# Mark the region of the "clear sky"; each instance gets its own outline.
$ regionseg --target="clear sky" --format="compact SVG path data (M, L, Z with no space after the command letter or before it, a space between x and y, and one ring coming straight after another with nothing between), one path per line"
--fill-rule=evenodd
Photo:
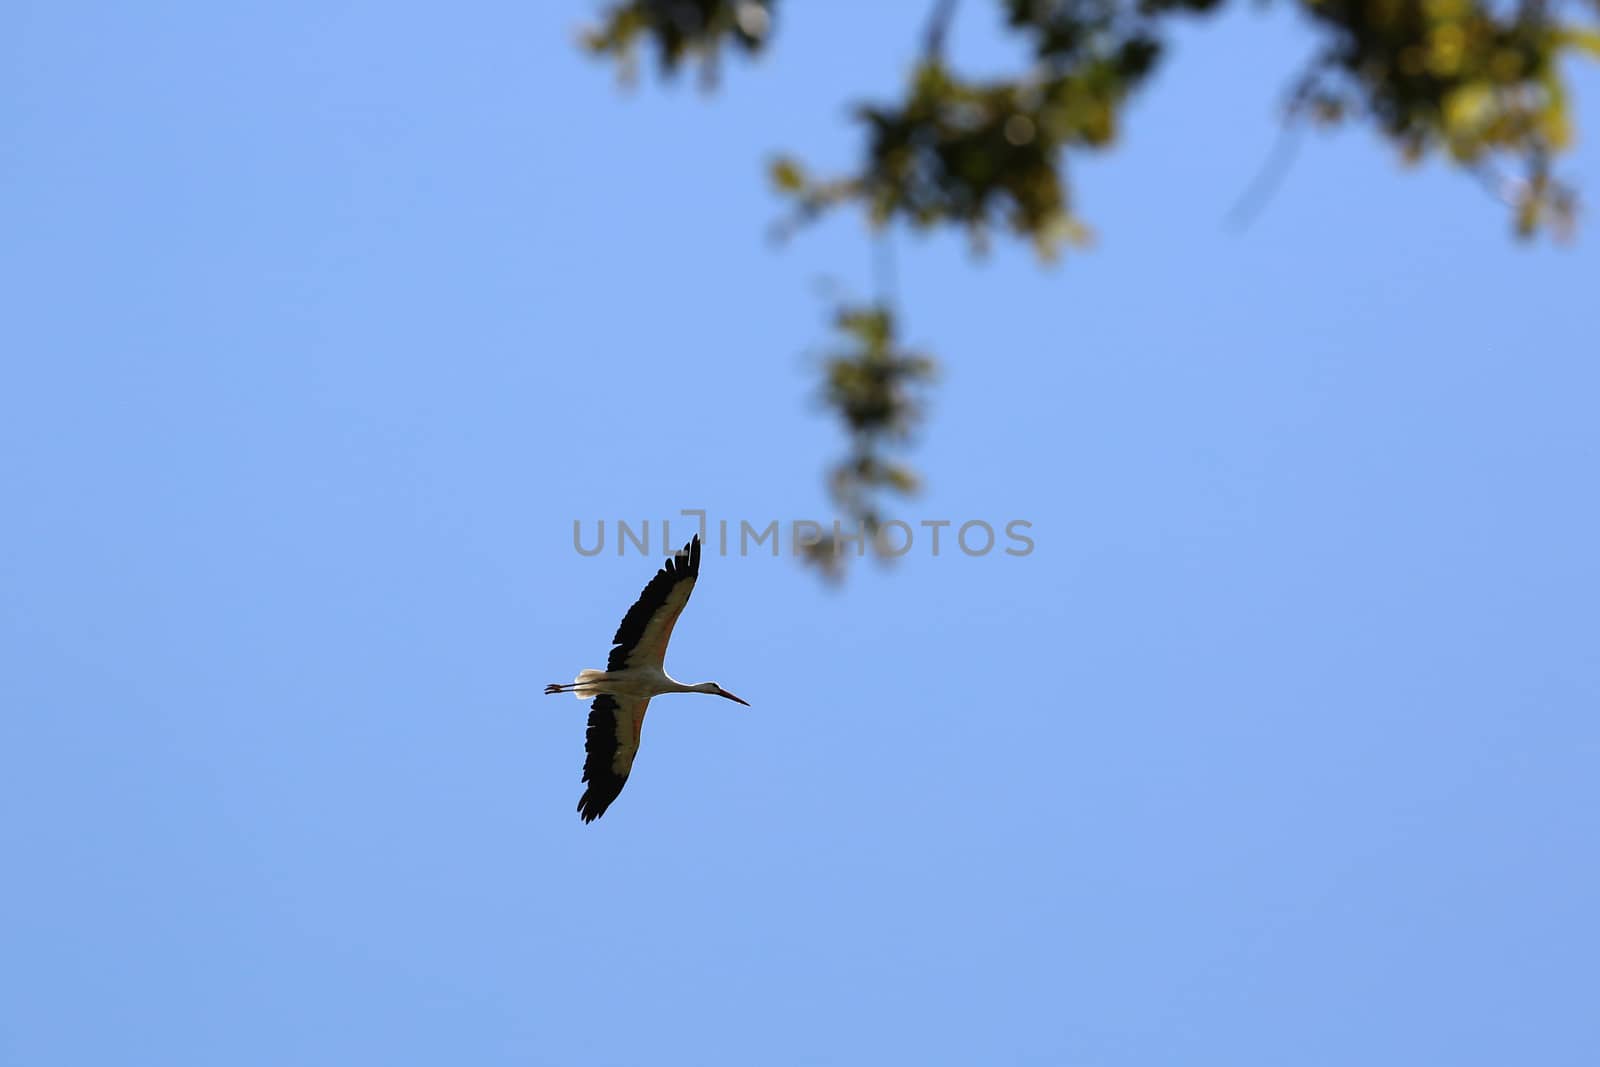
M1244 234L1223 220L1274 144L1274 101L1313 43L1288 17L1242 11L1183 36L1112 157L1074 164L1077 197L1100 243L1047 271L1013 246L974 262L959 238L894 238L906 334L945 362L918 463L930 483L904 519L1033 523L1030 556L912 553L830 590L789 559L709 555L667 662L680 679L716 679L755 707L689 695L656 702L629 787L599 823L576 818L585 708L539 689L604 661L609 636L660 558L574 552L572 522L660 520L692 507L732 521L830 517L820 472L840 441L808 397L829 305L818 290L870 293L873 261L858 220L839 219L774 249L763 159L780 148L838 165L854 158L846 105L899 83L926 4L791 4L770 57L730 67L719 95L645 82L631 95L572 47L585 3L12 4L0 45L0 493L0 1062L23 1065L554 1064L1589 1065L1599 1045L1600 543L1596 221L1568 248L1520 244L1480 185L1434 166L1406 172L1368 130L1311 136L1278 193ZM990 4L966 3L950 45L969 70L1005 63ZM1579 123L1600 131L1600 77L1579 72ZM1595 195L1597 131L1566 165Z

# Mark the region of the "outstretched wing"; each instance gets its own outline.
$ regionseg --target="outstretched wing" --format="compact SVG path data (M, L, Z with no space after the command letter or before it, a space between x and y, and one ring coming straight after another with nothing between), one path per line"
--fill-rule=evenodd
M638 748L642 724L650 698L636 699L602 694L591 705L586 738L586 756L582 779L588 785L578 803L577 810L586 824L601 816L617 797L625 784Z
M608 672L641 667L662 668L668 640L697 580L701 553L700 540L697 534L685 547L668 560L647 585L634 605L629 609L615 634L607 665Z

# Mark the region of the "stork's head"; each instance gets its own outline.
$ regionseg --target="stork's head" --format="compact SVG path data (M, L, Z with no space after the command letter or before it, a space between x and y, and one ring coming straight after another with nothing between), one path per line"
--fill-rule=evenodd
M748 702L722 688L719 684L712 682L710 685L710 692L738 703L745 706L750 706Z

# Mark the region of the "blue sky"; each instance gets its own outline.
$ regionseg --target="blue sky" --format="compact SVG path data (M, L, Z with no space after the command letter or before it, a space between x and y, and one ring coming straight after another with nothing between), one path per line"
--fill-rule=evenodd
M730 67L718 95L646 82L630 95L571 46L585 4L23 5L0 43L1 320L0 733L0 1059L13 1064L1219 1064L1589 1064L1598 1045L1600 646L1593 220L1572 246L1520 245L1479 185L1433 165L1406 171L1367 130L1310 137L1274 199L1242 235L1223 221L1273 145L1275 100L1312 43L1288 17L1241 12L1186 33L1112 156L1072 164L1078 203L1100 242L1049 270L1012 246L974 262L959 238L893 238L907 334L945 363L918 463L929 481L904 518L1031 522L1036 549L1024 558L916 551L829 590L788 559L710 557L667 661L678 678L717 680L756 706L684 696L656 702L627 791L592 827L575 817L585 709L539 688L604 661L608 636L659 560L574 553L571 526L708 511L714 520L829 519L820 471L840 442L808 398L832 290L869 294L873 257L857 220L839 218L774 249L763 159L778 149L843 166L856 150L846 105L898 85L927 5L792 5L768 58ZM999 69L1009 56L985 4L966 4L950 46L969 70ZM1566 166L1592 193L1600 168L1592 136ZM1579 121L1594 129L1600 77L1577 75Z

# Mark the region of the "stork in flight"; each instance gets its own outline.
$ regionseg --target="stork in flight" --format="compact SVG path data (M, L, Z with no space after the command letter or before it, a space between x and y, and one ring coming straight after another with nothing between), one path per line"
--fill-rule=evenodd
M669 693L701 693L717 695L749 707L748 703L712 682L685 685L669 677L662 668L667 644L697 580L702 551L698 534L658 571L626 614L614 636L606 670L582 669L572 684L547 684L545 694L572 693L581 701L594 697L588 720L585 762L581 781L589 783L576 808L585 824L601 816L618 796L626 782L638 748L645 712L653 696Z

